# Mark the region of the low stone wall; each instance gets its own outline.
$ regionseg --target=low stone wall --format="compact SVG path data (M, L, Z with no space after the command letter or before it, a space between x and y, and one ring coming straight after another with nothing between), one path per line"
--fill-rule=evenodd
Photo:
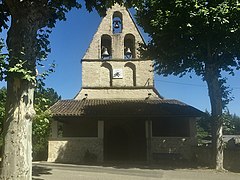
M224 151L224 168L231 170L236 170L240 171L240 148L230 148L232 149L225 148ZM195 160L198 164L209 166L211 165L211 162L213 158L212 149L212 147L200 146L202 147L196 147L194 148Z
M192 146L196 145L195 144L195 140L194 138L190 138L172 137L152 137L151 142L151 149L152 159L157 161L158 159L165 158L181 159L182 158L190 160L193 156Z
M237 170L239 173L240 169L240 148L236 148L234 149L225 149L224 154L224 166L226 169Z
M48 162L52 162L71 163L81 163L98 162L102 162L103 160L103 139L97 138L57 138L55 139L50 139L49 142L48 158Z
M196 163L206 166L210 166L211 164L212 156L213 156L212 152L212 148L211 147L201 146L197 147L197 146L193 148L195 156L194 159Z

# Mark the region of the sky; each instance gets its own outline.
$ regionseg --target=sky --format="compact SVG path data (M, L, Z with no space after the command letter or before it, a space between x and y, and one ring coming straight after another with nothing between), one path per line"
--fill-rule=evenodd
M81 88L81 59L86 51L100 23L101 19L97 13L98 12L88 12L83 8L83 9L70 11L67 15L67 21L58 22L52 32L50 36L51 48L51 52L48 57L45 68L54 61L57 65L54 72L50 75L45 82L47 87L51 87L64 99L70 99L74 98ZM155 74L155 86L159 93L166 99L176 99L195 107L203 111L207 110L210 111L210 105L207 87L205 82L202 81L201 78L193 74L188 74L181 78L173 76L164 77ZM235 76L228 76L228 84L232 90L232 95L235 99L229 103L228 108L230 112L240 115L240 72L236 72ZM0 34L0 38L6 38L6 30ZM143 29L140 29L145 40L148 40L147 34L143 33ZM6 82L0 82L0 87L6 86ZM40 72L44 70L44 68L38 67L38 71Z

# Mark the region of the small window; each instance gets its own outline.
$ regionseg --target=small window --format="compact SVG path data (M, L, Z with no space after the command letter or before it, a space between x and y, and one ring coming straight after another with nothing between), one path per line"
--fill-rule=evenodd
M129 59L136 58L135 55L135 39L134 35L130 34L127 34L124 39L124 59Z
M112 57L112 40L110 36L105 34L103 36L102 34L101 41L101 58L104 59L111 59Z
M114 12L113 16L112 23L113 34L120 33L122 32L123 26L122 17L122 13L121 13L117 11L118 12Z

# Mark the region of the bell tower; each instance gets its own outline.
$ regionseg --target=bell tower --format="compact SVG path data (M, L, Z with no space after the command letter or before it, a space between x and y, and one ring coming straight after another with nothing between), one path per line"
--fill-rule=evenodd
M85 98L92 99L143 99L150 98L159 99L161 97L155 89L154 86L154 77L152 65L153 64L152 60L140 59L140 54L138 50L140 43L144 43L143 39L138 29L129 12L125 7L115 4L112 8L108 9L106 15L102 20L97 30L89 47L82 60L82 89L74 99L81 99Z

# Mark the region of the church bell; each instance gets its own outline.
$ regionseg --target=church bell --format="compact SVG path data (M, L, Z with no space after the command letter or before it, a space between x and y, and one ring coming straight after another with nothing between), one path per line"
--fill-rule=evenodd
M106 47L104 47L103 50L102 57L104 58L109 57L109 55L108 51Z
M129 60L132 56L132 53L130 48L128 46L126 53L125 51L125 55Z
M115 29L118 29L120 26L120 21L118 20L114 20L113 23Z
M130 48L127 48L126 55L131 55L132 54Z

